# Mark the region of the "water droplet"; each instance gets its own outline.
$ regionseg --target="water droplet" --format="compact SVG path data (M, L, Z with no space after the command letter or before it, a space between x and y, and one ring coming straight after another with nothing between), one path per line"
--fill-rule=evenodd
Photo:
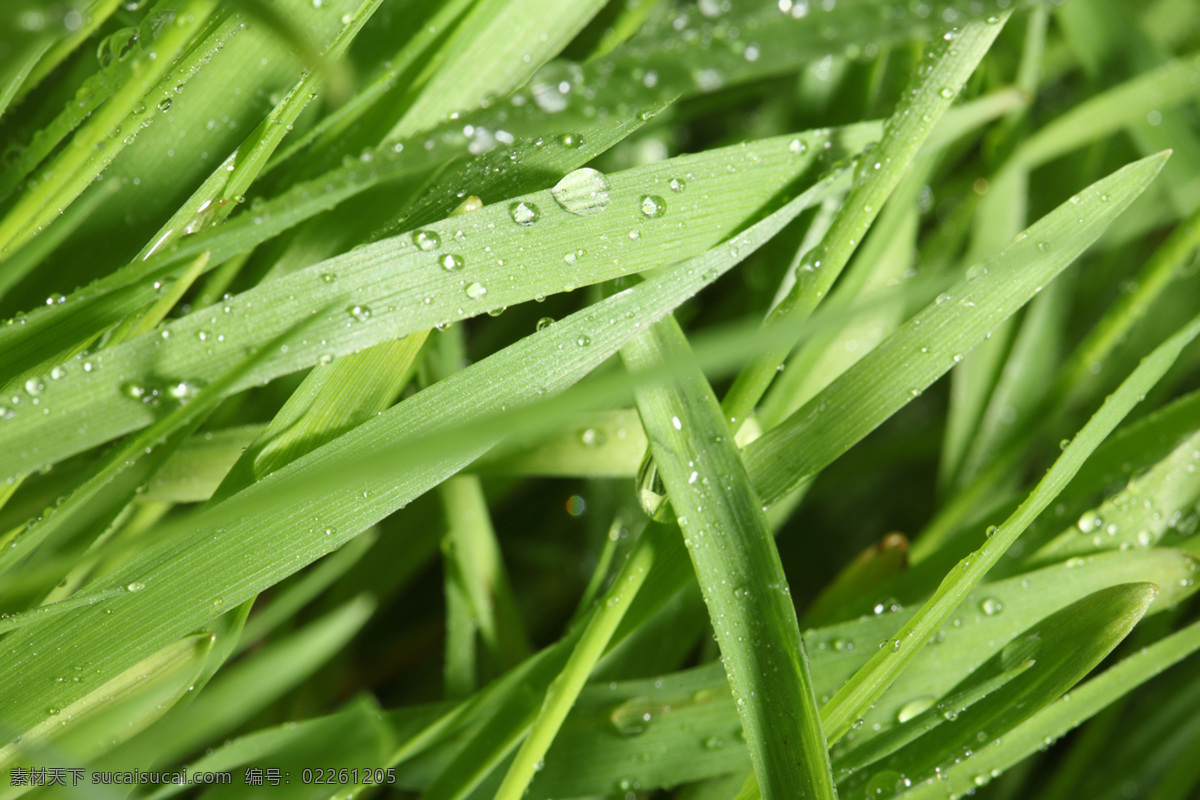
M684 181L677 178L672 178L668 183L669 188L676 193L682 193L686 187L686 183Z
M987 538L991 538L995 536L999 531L999 527L995 525L992 525L987 527L985 534Z
M468 297L472 299L477 299L481 298L487 294L487 288L478 282L473 282L467 286L465 291Z
M955 90L950 87L943 87L939 92L940 96L945 99L953 99L955 95Z
M576 340L576 344L581 347L585 347L591 344L591 340L589 336L585 334L581 334Z
M808 149L808 145L802 140L798 138L794 138L788 143L788 151L794 155L803 155L807 153Z
M551 190L552 195L562 208L570 213L582 216L599 213L605 210L610 200L610 184L602 172L589 168L581 168L570 173L560 180Z
M511 218L518 224L526 226L534 224L540 217L540 211L536 205L530 202L520 201L510 205L509 209Z
M446 254L439 259L439 263L444 270L451 271L455 271L461 269L464 264L463 258L455 254Z
M540 331L554 324L555 320L551 317L546 316L539 319L536 324L536 330Z
M421 230L413 233L412 236L414 242L418 248L424 251L432 251L440 246L440 235L433 231Z
M994 598L986 598L981 602L980 607L984 614L988 616L993 616L1001 612L1003 608L1002 602Z
M371 311L369 307L361 305L354 305L348 309L348 313L356 320L360 322L365 322L371 317Z
M666 212L666 205L665 201L661 196L653 195L645 195L641 197L640 205L640 209L643 216L650 218L655 218L662 217Z
M1103 524L1102 518L1093 510L1089 510L1082 515L1077 522L1077 526L1082 534L1088 534Z
M97 57L101 68L106 68L116 61L123 61L127 59L137 42L138 34L136 28L128 27L116 31L105 38L98 44Z
M711 736L704 740L703 747L708 750L719 750L724 748L725 744L724 740L716 736Z
M24 386L26 392L31 396L35 397L41 394L45 387L43 382L37 378L30 378L25 381Z
M144 589L144 584L140 582L131 582L125 586L127 591L132 592L137 592Z
M922 697L910 701L900 708L897 715L897 722L903 723L917 716L925 711L934 704L936 698L930 697Z
M1048 242L1045 241L1037 243L1037 248L1040 252L1045 253L1050 250L1050 246Z

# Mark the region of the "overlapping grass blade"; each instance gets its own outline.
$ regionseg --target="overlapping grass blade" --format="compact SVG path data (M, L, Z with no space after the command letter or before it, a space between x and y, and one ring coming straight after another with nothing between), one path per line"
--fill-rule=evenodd
M949 31L929 49L904 98L885 127L884 136L857 167L855 183L818 247L804 256L796 271L796 282L785 297L772 310L765 324L774 325L789 317L807 317L829 291L936 124L989 49L1009 15L1002 15L968 23L960 30ZM744 420L758 402L791 348L786 346L756 359L741 372L722 404L731 420Z
M723 166L728 153L687 156L606 178L611 208L605 213L580 216L562 207L548 191L438 222L423 230L372 245L252 289L216 307L196 311L165 326L168 338L151 334L91 356L81 355L67 362L63 379L47 382L39 403L49 414L11 412L0 429L1 446L14 455L4 464L5 476L19 474L152 422L153 411L123 395L120 387L132 381L208 381L231 354L313 316L314 306L336 302L342 310L314 318L306 336L243 377L240 388L384 341L541 296L643 270L699 253L727 236L751 213L819 162L813 151L828 155L819 134L801 138L787 137L737 148L745 167L729 173ZM667 216L644 215L641 198L652 184L667 193L654 202ZM513 221L520 202L534 213L534 225ZM809 141L808 154L793 152L791 141ZM837 191L836 181L823 181L821 193ZM678 192L668 188L672 178L684 182ZM74 420L69 430L60 420ZM536 239L536 252L526 249Z
M976 777L998 774L1060 737L1164 670L1200 649L1200 624L1193 624L1130 656L1037 713L1010 732L1000 741L978 751L969 759L945 769L941 780L934 780L912 788L903 796L913 799L959 797L977 790Z
M831 699L827 718L830 738L835 740L847 731L854 720L864 713L918 654L929 639L960 604L968 591L976 585L1040 512L1045 509L1093 451L1174 362L1180 351L1200 333L1198 318L1149 355L1074 438L1044 478L1016 511L988 537L983 546L961 561L950 571L927 603L875 657Z
M996 325L1015 311L1090 245L1151 181L1166 157L1160 155L1133 163L1089 187L1036 223L996 256L970 270L967 278L947 291L783 423L747 448L747 465L765 503L771 503L817 471L943 375Z
M761 245L813 200L807 194L718 249L552 325L435 385L258 482L190 524L186 532L166 537L96 582L95 590L135 583L142 587L105 618L102 636L84 608L66 624L41 632L46 644L17 649L19 653L40 652L34 664L16 656L0 662L0 672L30 688L22 697L6 697L0 715L14 728L36 725L52 702L64 704L85 693L102 676L112 675L162 644L213 617L215 599L230 608L332 550L458 470L489 448L499 436L444 442L436 452L425 453L413 443L432 433L563 391L612 355L627 337L669 311ZM74 664L83 664L85 682L56 685L49 677ZM50 640L71 640L70 652L57 650ZM542 356L557 363L548 370ZM257 555L249 561L237 554Z

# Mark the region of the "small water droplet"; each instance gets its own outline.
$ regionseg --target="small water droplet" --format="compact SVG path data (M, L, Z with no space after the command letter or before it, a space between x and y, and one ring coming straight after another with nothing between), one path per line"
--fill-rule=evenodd
M348 313L356 320L360 322L365 322L371 317L371 311L369 307L362 305L354 305L348 309Z
M539 319L536 324L536 330L540 331L554 324L555 320L551 317L546 316Z
M581 347L585 347L591 344L591 340L589 336L585 334L581 334L576 341L577 345Z
M144 589L144 584L140 582L131 582L125 587L128 592L137 592Z
M439 259L439 263L444 270L449 271L455 271L460 269L465 265L462 257L456 254L446 254Z
M994 598L986 598L981 602L980 607L984 614L988 616L993 616L999 613L1003 608L1002 602Z
M487 288L478 282L473 282L466 287L465 291L468 297L472 299L477 299L481 298L487 294Z
M653 195L645 195L641 197L640 208L642 215L648 218L658 218L663 216L666 212L666 205L665 201L661 196Z
M534 224L540 217L540 210L535 204L525 201L512 203L509 208L510 215L514 222L524 226L528 226Z
M441 242L439 234L433 231L421 230L413 233L412 237L414 242L418 248L424 251L431 251L438 248Z

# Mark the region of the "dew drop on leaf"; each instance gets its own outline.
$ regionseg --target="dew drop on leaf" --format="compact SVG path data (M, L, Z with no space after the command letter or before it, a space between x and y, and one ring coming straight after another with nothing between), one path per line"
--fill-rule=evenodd
M606 177L599 171L586 167L571 172L559 181L551 190L551 194L561 207L570 213L581 216L599 213L606 209L610 200L610 185Z

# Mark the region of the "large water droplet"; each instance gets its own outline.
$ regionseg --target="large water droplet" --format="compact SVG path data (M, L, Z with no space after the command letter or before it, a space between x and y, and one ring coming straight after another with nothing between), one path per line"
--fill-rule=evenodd
M551 190L552 195L562 208L570 213L582 216L599 213L605 210L610 200L610 185L606 177L599 171L586 167L571 172L559 181Z

